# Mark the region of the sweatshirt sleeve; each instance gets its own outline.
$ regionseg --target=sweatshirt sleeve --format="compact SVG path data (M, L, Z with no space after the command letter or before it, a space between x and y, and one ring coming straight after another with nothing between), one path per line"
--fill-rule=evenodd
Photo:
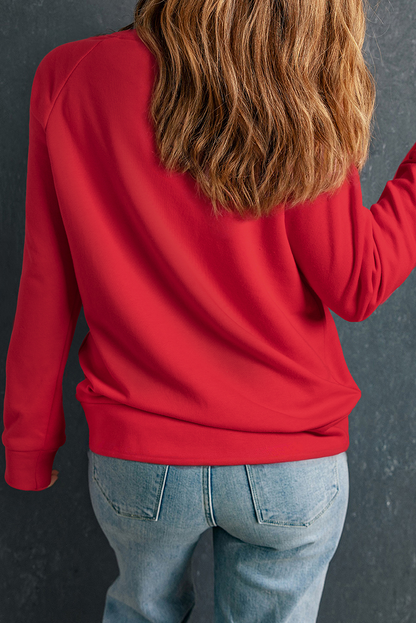
M44 128L33 112L32 105L34 98L32 89L29 125L29 141L26 186L25 221L25 233L22 268L15 316L6 361L6 384L3 415L4 429L2 436L6 460L5 481L12 487L23 490L40 490L49 486L55 453L66 441L62 389L63 374L82 304L73 265L69 246L56 195Z
M346 321L359 322L366 319L404 282L416 265L416 143L399 165L393 180L388 181L378 201L368 209L362 205L361 185L358 171L354 164L350 167L347 178L341 187L332 195L324 193L314 202L306 202L286 211L285 218L287 235L297 266L309 284L325 305Z

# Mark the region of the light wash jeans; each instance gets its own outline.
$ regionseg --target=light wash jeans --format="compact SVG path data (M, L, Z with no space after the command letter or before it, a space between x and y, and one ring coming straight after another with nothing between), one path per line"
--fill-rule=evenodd
M88 450L88 483L94 513L117 558L119 574L107 591L102 623L184 623L189 620L195 600L191 569L191 557L202 533L213 527L214 563L214 601L215 623L312 623L316 620L329 564L336 550L344 527L349 495L349 478L346 452L328 457L281 463L227 466L180 466L146 463L102 456Z

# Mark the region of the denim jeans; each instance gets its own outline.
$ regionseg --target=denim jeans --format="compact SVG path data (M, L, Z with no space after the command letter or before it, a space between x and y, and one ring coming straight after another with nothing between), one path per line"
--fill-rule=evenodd
M329 564L336 550L343 530L349 495L349 478L346 452L327 457L281 463L223 466L181 466L146 463L103 456L88 450L88 483L94 514L117 558L119 575L107 590L102 623L184 623L189 620L195 600L191 569L192 554L202 533L213 528L214 582L214 603L215 623L312 623L316 620Z

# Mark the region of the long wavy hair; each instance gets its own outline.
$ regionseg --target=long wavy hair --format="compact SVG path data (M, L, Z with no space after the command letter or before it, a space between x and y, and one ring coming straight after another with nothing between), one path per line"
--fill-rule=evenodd
M154 124L156 141L160 160L167 170L188 173L197 181L197 190L210 199L215 217L221 215L221 209L254 219L313 200L323 192L334 193L344 182L352 163L361 171L368 159L376 94L375 80L366 65L362 50L365 37L368 0L179 0L139 0L135 7L134 22L116 32L133 28L158 61L159 75L153 87L149 119Z

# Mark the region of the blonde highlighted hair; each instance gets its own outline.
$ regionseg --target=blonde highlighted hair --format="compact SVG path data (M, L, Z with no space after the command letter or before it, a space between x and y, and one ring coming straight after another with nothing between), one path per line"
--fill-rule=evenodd
M198 191L210 199L215 217L221 215L221 209L254 219L313 200L323 192L333 193L343 184L352 163L360 172L368 158L376 93L375 81L366 65L362 52L365 35L367 0L145 0L139 0L135 7L134 22L118 30L135 29L139 37L157 59L159 72L153 88L149 119L153 123L160 161L169 171L188 172L196 180Z

